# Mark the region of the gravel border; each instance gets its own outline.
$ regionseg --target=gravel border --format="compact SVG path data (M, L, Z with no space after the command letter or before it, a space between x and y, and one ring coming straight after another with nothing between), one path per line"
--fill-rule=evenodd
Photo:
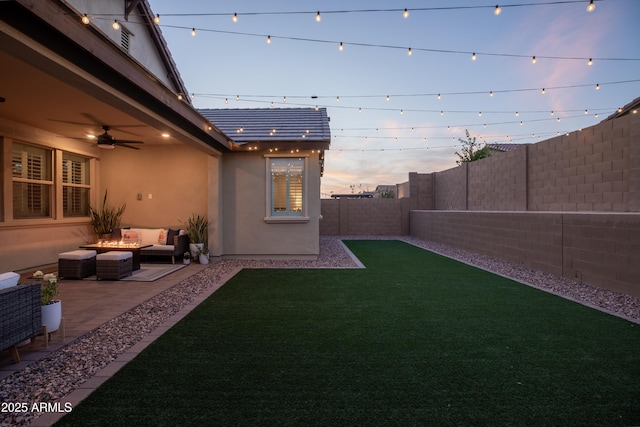
M154 330L212 286L222 284L233 271L242 268L361 268L362 264L343 246L342 239L397 239L461 261L623 318L640 324L640 298L620 294L531 269L520 265L449 246L405 236L389 236L377 237L365 236L333 237L321 236L320 241L320 253L317 261L283 260L232 260L213 263L207 268L82 336L55 352L0 381L0 402L58 402L148 334ZM0 413L0 427L27 425L40 416L39 412Z

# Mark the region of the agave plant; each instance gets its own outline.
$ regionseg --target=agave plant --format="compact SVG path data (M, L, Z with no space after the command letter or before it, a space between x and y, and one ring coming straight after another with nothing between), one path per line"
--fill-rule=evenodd
M205 216L203 216L194 213L184 224L191 243L206 243L207 232L208 226L208 221Z
M103 198L102 208L99 210L89 207L92 224L96 235L99 237L105 234L110 234L114 228L119 227L121 218L126 208L126 204L124 204L118 208L110 207L107 206L107 190L105 190L104 199Z

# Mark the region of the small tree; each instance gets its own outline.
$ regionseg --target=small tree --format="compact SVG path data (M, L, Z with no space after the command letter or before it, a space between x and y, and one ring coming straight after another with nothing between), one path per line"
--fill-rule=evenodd
M461 138L458 139L462 146L461 153L456 151L455 154L460 158L456 162L457 165L461 165L463 163L471 162L485 158L491 155L489 148L486 144L481 148L479 144L476 141L476 137L472 138L467 130L465 130L466 140Z

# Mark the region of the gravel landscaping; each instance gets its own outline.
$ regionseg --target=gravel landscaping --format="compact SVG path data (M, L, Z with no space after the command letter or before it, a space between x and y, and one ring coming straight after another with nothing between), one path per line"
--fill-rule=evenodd
M59 350L32 364L23 370L7 377L0 382L0 402L64 402L64 397L107 365L205 291L227 279L232 272L243 267L262 268L357 268L360 264L349 255L338 237L320 237L320 255L318 261L272 260L232 260L213 263L206 269L183 281L77 339ZM448 246L404 236L397 238L407 242L479 267L635 322L640 324L640 298L623 295L534 270L523 266ZM0 426L28 425L41 414L28 411L23 413L0 413ZM348 237L352 239L368 239L373 237Z

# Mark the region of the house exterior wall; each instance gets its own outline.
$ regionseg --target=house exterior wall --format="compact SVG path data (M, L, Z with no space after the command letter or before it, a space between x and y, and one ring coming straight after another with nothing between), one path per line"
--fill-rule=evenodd
M308 156L307 169L307 195L309 221L300 223L265 223L267 200L266 166L267 162L264 153L252 153L246 152L225 154L222 169L222 192L221 197L222 225L222 256L229 258L286 258L315 259L319 252L320 184L320 164L317 152L301 151L299 157Z
M111 150L105 150L99 161L99 182L98 198L100 202L105 190L108 190L108 203L113 206L127 205L121 223L123 227L184 228L183 224L192 214L209 215L209 174L216 175L216 170L210 170L208 157L196 149L180 145L144 146L139 150L132 150L121 147ZM141 194L141 200L138 200L137 194Z
M50 263L56 262L58 253L67 251L93 239L93 230L88 219L62 218L61 207L54 205L54 219L26 219L16 220L12 219L12 204L8 195L13 194L12 185L11 146L13 141L35 144L55 150L62 150L89 157L98 155L97 149L80 141L62 138L44 131L28 127L0 118L0 157L2 161L2 170L0 198L3 211L0 217L0 239L3 243L0 247L0 272L21 270Z

